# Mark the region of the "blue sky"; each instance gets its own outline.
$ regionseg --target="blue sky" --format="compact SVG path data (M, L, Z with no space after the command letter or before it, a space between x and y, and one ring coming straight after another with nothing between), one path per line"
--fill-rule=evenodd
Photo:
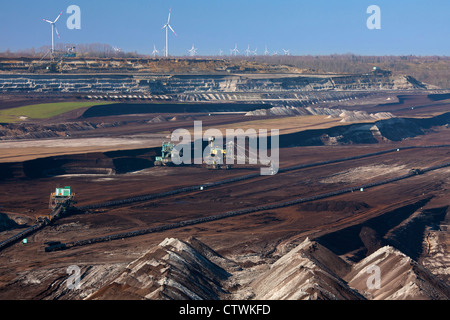
M262 54L266 45L269 51L281 53L283 48L296 55L311 55L352 53L366 55L450 55L450 0L271 0L128 0L90 0L17 0L13 1L1 0L0 7L0 51L38 48L51 43L51 27L41 19L54 20L60 11L64 11L57 25L62 38L55 41L66 43L104 43L121 48L125 51L134 51L150 55L154 43L161 52L165 44L165 33L161 29L167 20L168 10L172 9L171 24L179 36L170 35L169 46L171 55L186 55L193 43L201 55L216 55L221 48L228 55L236 42L240 51L244 52L248 45ZM374 4L381 8L381 30L369 30L366 26L366 21L370 15L366 13L367 7ZM69 30L65 24L70 15L65 12L69 5L78 5L81 10L81 30Z

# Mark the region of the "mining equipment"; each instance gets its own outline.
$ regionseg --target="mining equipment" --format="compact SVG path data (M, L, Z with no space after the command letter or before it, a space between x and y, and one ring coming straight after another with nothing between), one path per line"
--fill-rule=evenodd
M75 58L77 55L76 51L76 47L67 47L65 51L50 51L45 54L39 61L31 63L30 67L29 67L28 71L32 73L56 73L60 72L67 71L67 67L64 63L64 58ZM49 60L44 59L49 55Z
M49 208L53 211L47 215L36 216L36 222L41 223L45 222L47 223L51 222L54 218L56 218L65 213L70 206L75 203L75 194L72 190L70 186L67 186L63 188L56 188L55 192L50 194Z
M227 160L233 160L233 163L241 164L260 165L268 165L270 171L272 175L279 171L271 161L263 162L250 150L246 150L246 148L237 144L232 141L228 141L225 146L223 145L219 146L215 144L215 138L211 136L208 140L208 144L209 150L210 155L208 161L204 161L207 167L213 169L224 169L228 170L232 168L232 164L225 164L225 156Z
M50 252L59 250L63 250L66 249L66 244L62 243L59 241L51 241L43 243L48 246L46 247L45 248L45 252Z
M410 173L414 174L419 175L424 173L422 169L416 168L415 169L411 169L410 172Z
M50 201L49 206L52 211L47 215L36 216L36 223L28 228L13 236L7 239L0 242L0 251L10 245L14 244L15 242L22 241L22 244L27 244L28 240L27 236L29 236L48 225L54 220L58 218L62 215L66 213L67 209L71 207L74 203L75 193L73 193L71 187L66 187L62 188L56 188L56 191L50 195ZM64 245L60 245L60 247Z
M392 72L388 70L384 70L380 68L375 66L374 68L373 66L372 72L373 74L387 76L391 76L392 74Z
M74 203L75 194L72 190L70 186L66 186L63 188L56 188L55 192L51 193L49 203L49 208L53 210L59 205L63 207L67 207Z
M175 145L174 143L166 142L162 142L161 156L157 156L155 159L154 165L156 166L160 166L164 165L164 166L172 164L172 153L174 150Z
M227 153L227 149L222 146L217 146L214 144L215 138L213 137L209 137L208 140L208 145L210 152L210 157L208 162L205 162L207 167L215 170L223 168L227 169L227 170L231 168L231 165L224 165L224 157L225 157ZM222 161L217 161L218 157Z
M67 52L62 56L65 58L75 58L76 56L76 47L72 47L74 46L70 47L66 47Z

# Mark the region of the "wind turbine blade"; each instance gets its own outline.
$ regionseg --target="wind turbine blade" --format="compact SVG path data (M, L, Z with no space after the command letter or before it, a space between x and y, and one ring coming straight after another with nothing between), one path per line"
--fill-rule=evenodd
M165 24L161 29L161 30L167 27L167 24Z
M170 8L169 12L167 24L169 24L171 15L171 10Z
M169 25L168 26L173 33L177 36L177 35L173 28Z
M60 37L60 36L56 27L55 25L55 31L58 37L59 39Z
M42 20L51 24L53 23L53 22L46 19L42 19Z
M56 23L60 17L63 12L62 10L61 12L58 16L53 23Z

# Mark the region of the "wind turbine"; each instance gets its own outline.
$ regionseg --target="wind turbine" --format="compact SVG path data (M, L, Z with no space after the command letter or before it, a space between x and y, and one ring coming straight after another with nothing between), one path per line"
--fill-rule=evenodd
M265 47L264 55L266 56L269 55L269 52L267 48L267 44Z
M60 17L62 13L62 10L61 12L53 22L49 20L45 19L42 20L44 21L51 24L52 28L52 47L51 52L53 55L54 51L54 32L55 30L58 37L60 39L59 34L55 25L55 24L58 20Z
M190 55L191 56L195 56L197 52L197 50L194 46L194 44L193 44L191 49L189 50L188 51Z
M219 49L219 56L223 56L223 50L221 49Z
M235 44L235 48L230 50L231 51L231 55L235 54L233 55L236 56L239 51L237 48L237 44Z
M165 56L167 57L169 56L168 43L168 29L170 28L171 31L177 36L177 35L174 30L170 25L171 10L170 8L167 22L162 28L162 29L166 29L166 43Z
M157 57L156 56L159 52L156 48L155 44L154 47L154 48L152 52L153 57Z
M249 56L251 52L249 44L248 47L245 51L247 56Z
M290 55L290 50L281 49L284 51L284 55Z

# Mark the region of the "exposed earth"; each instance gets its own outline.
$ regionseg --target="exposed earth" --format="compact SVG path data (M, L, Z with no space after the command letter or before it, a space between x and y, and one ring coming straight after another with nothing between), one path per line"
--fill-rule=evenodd
M297 299L388 300L405 299L450 299L449 232L450 166L424 172L420 170L450 162L450 102L447 91L428 87L407 77L391 82L402 87L383 87L352 90L336 87L330 91L301 91L293 79L304 71L279 68L273 73L284 74L284 92L268 88L267 76L247 70L249 79L232 100L224 99L234 93L223 87L200 99L200 92L166 92L167 99L159 99L163 93L143 93L134 100L123 93L109 94L79 93L5 92L0 100L2 110L40 103L101 100L107 104L76 109L45 119L26 119L0 124L0 242L35 224L37 217L50 214L49 195L57 187L71 186L76 194L76 208L199 185L206 187L147 200L84 210L72 210L27 237L26 243L19 241L0 250L0 299L223 299L234 300ZM279 165L281 169L313 164L268 176L259 176L261 164L235 164L230 170L213 170L204 165L154 166L155 157L161 155L161 143L169 140L173 130L181 128L193 131L194 121L202 121L203 129L280 129ZM340 190L353 187L352 192L301 203L120 239L70 247L65 250L45 252L48 242L70 243L93 238L162 226L237 210L279 203ZM82 272L80 289L69 289L68 266L78 266ZM360 186L408 174L413 170L419 174L367 189ZM254 178L208 187L209 183L252 174ZM379 287L373 277L373 265L379 268ZM328 75L321 85L330 86ZM373 154L385 150L393 152Z

